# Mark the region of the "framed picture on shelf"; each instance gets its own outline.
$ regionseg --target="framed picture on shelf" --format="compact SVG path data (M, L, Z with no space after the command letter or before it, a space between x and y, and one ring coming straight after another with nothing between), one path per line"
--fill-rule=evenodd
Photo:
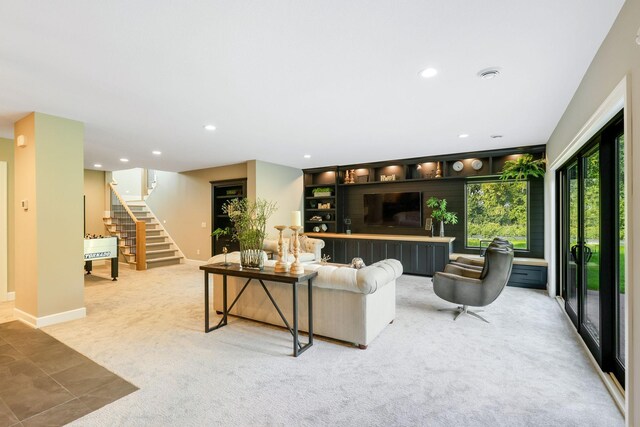
M365 183L369 182L369 174L364 174L360 175L357 175L356 178L356 182L359 183Z

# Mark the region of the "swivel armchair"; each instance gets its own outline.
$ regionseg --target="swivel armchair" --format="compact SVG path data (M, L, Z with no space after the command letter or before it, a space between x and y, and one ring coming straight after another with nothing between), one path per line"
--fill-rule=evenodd
M489 323L486 319L478 314L482 310L472 311L468 307L483 307L492 303L503 291L510 277L513 261L513 250L506 247L494 247L487 248L484 267L481 272L462 268L458 275L451 272L436 272L433 278L434 293L444 300L460 305L456 308L448 309L442 309L438 311L451 311L456 313L455 320L462 314L467 314Z

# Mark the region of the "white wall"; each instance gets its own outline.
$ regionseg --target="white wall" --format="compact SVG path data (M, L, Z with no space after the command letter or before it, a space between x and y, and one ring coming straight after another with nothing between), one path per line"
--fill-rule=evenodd
M143 169L139 168L132 168L134 169L121 170L112 172L112 177L117 183L116 189L120 195L125 201L142 200L142 185L143 187L142 179Z
M627 232L627 343L626 420L628 426L640 426L640 251L637 247L640 241L640 197L634 194L634 189L640 188L640 167L636 166L640 164L640 131L634 131L640 121L640 74L640 46L634 42L640 25L640 0L627 0L618 17L593 60L574 96L548 142L547 151L551 170L546 181L548 194L553 195L555 182L553 172L569 156L588 139L589 133L597 128L622 98L625 108L625 138L627 149ZM547 253L550 263L555 263L555 226L551 224L547 238ZM555 201L552 197L546 207L548 220L555 217ZM549 280L555 282L555 275L550 273Z
M303 172L299 169L256 160L249 162L249 169L254 168L255 172L247 174L255 180L255 197L271 201L277 202L277 210L267 223L267 235L273 238L277 237L277 232L274 228L275 225L291 225L291 211L301 211L303 207L304 186L303 185ZM250 197L252 196L251 192L248 192Z

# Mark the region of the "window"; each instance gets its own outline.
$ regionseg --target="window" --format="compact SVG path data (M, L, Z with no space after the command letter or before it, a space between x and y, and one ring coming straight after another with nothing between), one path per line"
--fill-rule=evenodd
M470 248L477 248L481 247L481 241L492 240L495 236L507 239L513 243L515 249L528 250L528 182L499 181L497 182L487 182L467 183L466 188L466 246ZM482 247L489 243L482 242Z

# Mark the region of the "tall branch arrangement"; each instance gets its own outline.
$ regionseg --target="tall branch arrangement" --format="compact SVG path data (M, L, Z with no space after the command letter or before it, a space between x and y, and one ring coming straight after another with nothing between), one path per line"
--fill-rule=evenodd
M266 223L269 218L277 209L277 203L258 198L255 202L245 198L228 201L223 207L223 212L229 215L230 219L233 224L232 237L240 242L241 246L247 248L262 249L263 243L266 236Z

